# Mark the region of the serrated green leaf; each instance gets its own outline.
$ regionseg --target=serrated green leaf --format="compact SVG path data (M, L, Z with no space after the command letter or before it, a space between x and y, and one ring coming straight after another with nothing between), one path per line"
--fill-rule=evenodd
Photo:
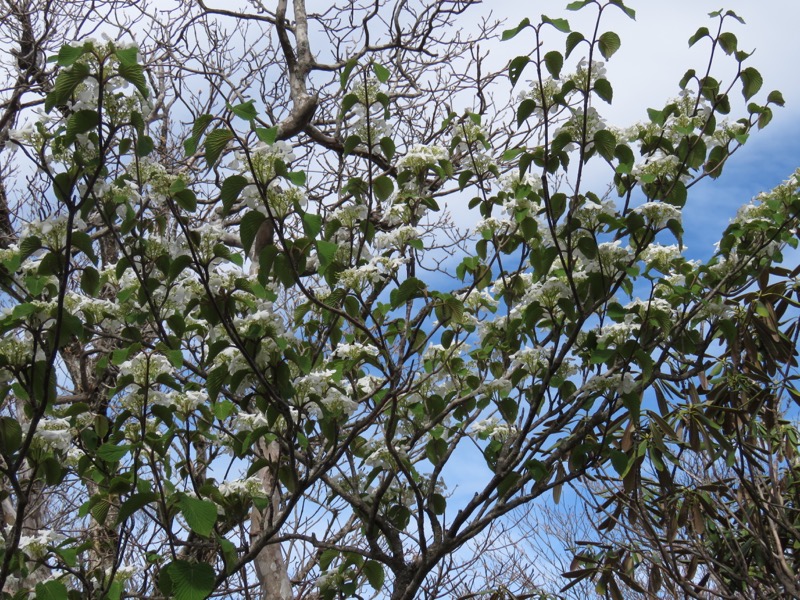
M70 68L61 71L57 77L53 89L47 96L45 102L45 111L50 112L53 107L65 104L69 99L78 85L84 81L89 76L90 72L88 65L81 63L76 63Z
M77 135L85 133L96 128L99 122L99 116L96 110L79 110L72 114L67 121L67 126L65 136L65 143L69 145L75 141Z
M354 58L347 61L340 75L340 84L342 89L346 88L351 73L357 64L357 59Z
M566 42L566 48L565 52L567 57L568 57L579 43L585 40L583 34L577 31L575 31L570 33L567 37Z
M278 129L277 125L269 128L256 128L255 130L256 134L260 141L264 142L268 145L273 145L277 139Z
M99 290L100 277L98 272L94 267L88 266L85 267L81 276L81 288L88 296L95 296Z
M373 188L375 192L375 196L381 201L384 201L390 197L394 190L394 185L391 179L387 175L382 175L373 180Z
M132 46L124 48L118 48L113 52L121 64L130 66L137 65L139 49L135 46Z
M547 70L554 79L558 79L564 62L564 57L559 51L550 51L545 54L544 59L545 65Z
M38 583L35 588L35 600L68 600L68 594L66 586L60 581L56 580L53 580L42 583Z
M785 102L781 92L777 90L773 90L768 96L767 101L769 103L775 104L781 107L785 105Z
M134 493L121 504L117 516L117 525L122 524L136 512L149 504L158 500L158 495L154 492L142 492L140 493Z
M85 44L77 47L67 45L63 45L60 49L57 58L57 65L63 67L68 67L73 65L85 52Z
M0 417L0 452L5 456L9 456L18 450L22 441L22 431L21 426L18 420L3 416L5 417Z
M703 27L698 28L698 30L690 37L688 42L690 47L705 37L711 37L708 28L703 26Z
M346 138L343 147L343 154L348 155L352 153L358 146L362 144L361 138L357 135L351 135Z
M719 35L718 40L719 45L727 55L733 54L737 49L738 42L737 38L734 33L728 32L724 32Z
M112 443L103 443L96 451L96 455L101 459L108 462L114 462L118 461L130 452L133 446L127 444L118 446Z
M204 537L208 537L212 532L217 519L217 508L215 503L210 501L198 499L184 494L179 500L177 504L180 509L182 514L190 528L196 533Z
M598 41L598 46L601 54L605 59L609 59L614 54L618 51L621 46L621 41L619 35L612 31L608 31L600 35Z
M566 8L566 9L570 11L576 11L581 9L589 4L592 0L580 0L569 3Z
M193 191L188 189L185 189L171 195L180 207L189 212L194 212L197 207L197 198Z
M594 88L595 93L603 100L607 102L607 103L611 103L613 98L613 90L611 85L609 81L605 79L599 79L595 81Z
M379 143L382 151L387 160L391 161L396 153L396 147L394 141L389 137L384 137L380 139Z
M205 153L205 159L209 168L213 167L217 162L221 154L229 142L234 136L232 132L226 128L218 128L207 135L204 143Z
M144 74L144 70L142 66L137 64L119 64L117 71L119 76L133 84L144 98L148 98L148 92L146 80Z
M570 27L568 21L565 19L558 18L552 19L545 15L541 15L541 22L551 25L558 30L564 33L570 33Z
M530 61L530 58L526 56L518 56L511 61L509 65L509 78L512 84L512 86L515 85L521 76L525 68Z
M240 223L240 238L246 253L250 254L254 242L260 227L267 217L260 212L253 210L244 215Z
M384 583L385 575L382 565L376 561L368 560L363 565L362 570L366 577L371 587L377 591L381 589Z
M228 105L230 109L236 117L248 121L252 121L257 117L258 113L254 105L254 100L249 100L249 101L233 106Z
M415 298L421 297L427 288L424 282L414 277L410 277L404 281L401 285L390 293L390 299L392 308L396 308Z
M745 100L748 100L756 94L761 88L763 84L763 79L760 73L753 67L747 67L742 70L740 75L743 86L742 92Z
M372 63L372 69L376 76L378 80L382 83L386 83L389 79L391 74L389 70L383 66L377 63Z
M229 213L242 191L249 183L247 179L241 175L232 175L224 180L220 190L220 200L223 206L223 217Z
M616 147L616 138L613 133L607 130L599 130L594 134L593 139L597 152L604 158L609 161L613 158Z
M338 245L334 243L323 240L319 240L316 242L317 254L323 272L333 262L335 255L338 250Z
M215 584L215 572L211 565L204 563L192 563L181 560L176 560L165 566L161 571L158 583L159 589L167 595L177 600L204 600L213 592Z
M517 27L503 31L501 38L502 42L511 39L516 36L519 32L530 25L530 21L528 18L524 18Z
M212 115L206 114L202 114L193 123L191 136L184 142L184 149L187 156L191 156L196 152L199 141L206 129L213 119Z

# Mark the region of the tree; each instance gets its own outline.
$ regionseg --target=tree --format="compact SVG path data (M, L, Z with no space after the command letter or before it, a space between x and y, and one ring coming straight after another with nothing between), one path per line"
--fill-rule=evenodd
M742 209L708 263L691 262L682 252L680 212L698 180L719 177L727 159L784 101L777 91L760 98L761 78L725 27L737 15L719 12L716 35L701 27L690 43L709 39L712 58L724 53L739 66L732 82L718 82L712 69L686 72L679 97L628 130L608 126L598 110L614 96L603 65L621 45L618 34L600 29L604 11L634 12L620 0L573 2L571 10L596 10L598 27L586 38L561 18L528 19L502 34L531 46L507 68L510 84L524 89L518 101L502 90L500 74L486 73L476 41L489 40L498 26L485 22L472 40L453 32L471 2L344 4L316 14L302 0L279 1L274 11L257 2L240 11L177 2L166 15L137 4L105 4L123 35L63 44L48 64L40 60L62 7L54 2L9 4L17 81L2 107L9 125L44 96L41 114L22 130L2 129L6 159L21 172L4 193L0 370L4 399L0 427L4 546L0 574L4 596L71 597L392 597L543 595L547 582L503 582L503 573L480 574L481 556L464 556L464 548L498 549L489 532L502 530L507 515L576 483L591 481L613 526L626 531L594 553L581 552L571 576L615 597L648 584L723 596L760 584L788 592L796 568L795 431L782 417L782 394L796 394L796 273L778 267L785 244L796 245L799 176ZM479 455L481 484L465 499L448 488L456 461ZM727 471L689 502L686 465L709 459ZM475 233L457 231L445 208L461 203L476 211ZM694 521L690 547L667 518L678 502ZM604 167L612 187L600 194L586 189L588 163ZM738 89L749 104L737 122L723 120ZM740 580L740 565L757 555L770 565ZM764 493L768 482L782 484L780 506ZM543 50L555 36L565 37L566 52Z

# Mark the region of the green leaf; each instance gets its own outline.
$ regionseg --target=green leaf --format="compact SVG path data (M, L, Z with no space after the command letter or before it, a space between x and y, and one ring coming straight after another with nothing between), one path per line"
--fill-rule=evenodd
M516 84L525 68L530 61L530 58L526 56L518 56L511 61L509 65L509 78L512 84L512 86Z
M333 261L338 248L338 244L322 240L316 241L317 254L323 273Z
M313 239L318 235L322 228L322 218L320 215L311 213L303 213L302 218L304 232L308 237Z
M541 22L552 25L553 27L562 32L566 33L570 33L570 27L568 21L560 18L552 19L545 15L541 15Z
M172 195L180 207L189 212L194 212L197 207L197 198L193 191L185 189Z
M223 207L223 217L228 214L242 191L249 183L247 179L241 175L232 175L224 180L220 190L220 197Z
M57 65L63 67L68 67L73 65L85 52L85 45L75 47L67 45L63 45L60 49L57 58Z
M255 131L257 136L259 140L269 145L273 145L277 139L278 129L277 125L269 128L256 128Z
M569 3L565 9L572 11L576 11L581 9L590 4L591 0L580 0Z
M404 281L401 285L390 293L390 299L392 308L396 308L415 298L420 297L427 288L424 282L414 277L410 277Z
M785 103L784 99L781 92L777 90L775 90L769 93L767 100L767 103L775 104L782 107Z
M138 64L137 62L139 49L135 46L132 46L124 48L119 48L114 51L114 54L121 64L130 66Z
M119 76L133 84L144 98L148 98L148 92L146 80L144 74L143 66L136 64L120 64L117 71Z
M763 79L760 73L753 67L747 67L742 70L740 75L743 86L742 92L745 100L749 100L753 96L760 90L763 84Z
M502 42L513 38L522 30L530 25L530 21L528 18L524 18L517 27L503 31L501 38Z
M248 121L252 121L257 117L258 113L254 106L254 100L250 100L235 106L228 105L230 109L236 117Z
M96 110L79 110L70 116L67 122L67 126L65 136L65 143L69 145L75 141L77 135L85 133L96 128L99 122L99 116Z
M611 450L610 455L611 462L613 467L619 476L623 477L627 473L630 461L630 457L625 453L618 450Z
M254 242L260 227L267 217L260 212L254 210L245 214L240 223L240 238L246 253L250 254Z
M108 462L114 462L118 461L126 455L134 447L131 445L122 445L118 446L109 442L101 445L96 451L96 455L101 459Z
M149 504L158 500L158 495L154 492L143 492L133 494L121 504L117 516L116 524L119 525L123 523L137 511Z
M209 168L213 167L217 162L222 152L230 141L234 136L232 132L226 128L218 128L207 135L204 145L205 151L205 159Z
M382 588L385 578L385 574L382 566L379 562L372 560L366 560L363 566L362 570L366 577L371 587L377 591L378 591Z
M599 35L598 44L601 55L606 59L608 59L618 51L621 46L621 41L619 36L614 32L610 31Z
M22 429L18 420L3 416L5 417L0 417L0 452L5 456L9 456L18 450L22 441Z
M387 175L382 175L373 180L373 188L375 192L375 196L381 201L384 201L390 197L394 190L394 185L391 179Z
M575 31L570 33L567 37L566 42L566 56L568 57L579 43L585 40L585 38L582 33Z
M284 177L296 186L300 187L305 186L306 182L306 175L305 171L292 171L284 173Z
M36 600L68 600L68 594L66 586L60 581L56 580L52 580L44 583L37 583L35 590L35 596Z
M690 37L688 42L690 47L692 46L700 40L706 37L711 37L709 31L707 27L701 27Z
M389 80L390 76L390 71L383 66L377 63L372 63L372 69L380 83L385 83Z
M616 147L616 139L613 133L607 130L599 130L594 135L593 140L598 153L604 158L609 161L613 158Z
M382 151L387 160L391 161L396 152L396 147L393 140L389 137L384 137L380 139L379 143Z
M603 100L610 104L613 98L613 90L611 85L609 81L605 79L598 79L594 85L594 90L597 95Z
M217 519L217 508L215 503L210 501L198 499L184 494L177 503L180 510L190 528L196 533L204 537L208 537L212 532Z
M342 89L346 88L351 73L357 64L357 59L353 58L348 61L345 65L340 76L340 84Z
M343 153L345 156L351 154L362 142L361 138L357 135L351 135L346 138L343 147Z
M53 107L62 105L67 102L78 85L84 81L89 76L90 72L88 65L81 63L76 63L69 69L61 71L57 77L52 91L47 95L45 103L45 111L50 112Z
M733 33L728 32L724 32L719 35L718 40L719 45L727 55L733 54L737 49L738 41L736 37Z
M81 278L81 288L88 296L95 296L99 290L100 284L100 279L99 272L94 267L88 266L84 268Z
M564 57L559 51L550 51L545 54L544 59L545 65L547 70L554 79L558 79L564 62Z
M181 560L176 560L165 566L160 573L158 584L159 589L167 595L179 600L204 600L213 592L215 585L215 572L211 565L204 563L192 563Z

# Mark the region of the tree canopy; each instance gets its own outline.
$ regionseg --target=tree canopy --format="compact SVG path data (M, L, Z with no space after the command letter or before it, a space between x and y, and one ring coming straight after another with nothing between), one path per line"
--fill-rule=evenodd
M525 19L514 27L470 19L473 3L460 0L359 3L251 2L224 9L186 0L160 11L145 3L4 0L0 38L12 46L0 111L0 303L0 532L0 586L3 598L392 598L676 597L713 598L800 598L800 477L795 412L800 267L782 263L784 250L797 247L800 172L739 208L708 261L689 258L683 245L682 208L696 199L696 183L722 176L729 157L784 104L780 91L769 92L731 28L743 20L731 11L713 12L688 42L708 49L704 66L686 71L672 98L626 129L608 124L602 114L615 95L605 68L623 41L603 24L609 11L636 16L622 0L583 0L566 7L597 15L593 31L574 31L564 15ZM527 549L557 548L568 564L557 577L525 557ZM505 42L521 53L499 72L487 68L488 46ZM581 509L557 528L560 499ZM581 520L582 538L565 531Z

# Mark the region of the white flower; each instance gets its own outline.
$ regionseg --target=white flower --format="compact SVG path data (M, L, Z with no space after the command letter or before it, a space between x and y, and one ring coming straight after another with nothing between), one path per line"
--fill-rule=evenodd
M504 441L516 435L518 430L514 425L500 422L492 416L491 418L475 422L470 426L470 432L480 439L491 439L499 441Z
M46 445L55 450L66 451L70 448L73 436L69 422L65 419L57 418L46 418L39 421L35 434L36 438L42 440Z
M650 225L656 229L662 229L667 226L668 221L673 220L680 222L681 218L681 212L679 208L663 202L647 202L635 208L634 211L642 215L647 220Z
M265 497L266 493L260 480L256 475L245 479L237 479L223 482L219 485L218 489L222 496L230 496L234 495L250 497Z
M341 358L354 359L358 359L365 355L374 357L379 355L379 349L372 345L366 345L359 342L355 342L351 344L343 343L338 345L333 351L333 355Z

